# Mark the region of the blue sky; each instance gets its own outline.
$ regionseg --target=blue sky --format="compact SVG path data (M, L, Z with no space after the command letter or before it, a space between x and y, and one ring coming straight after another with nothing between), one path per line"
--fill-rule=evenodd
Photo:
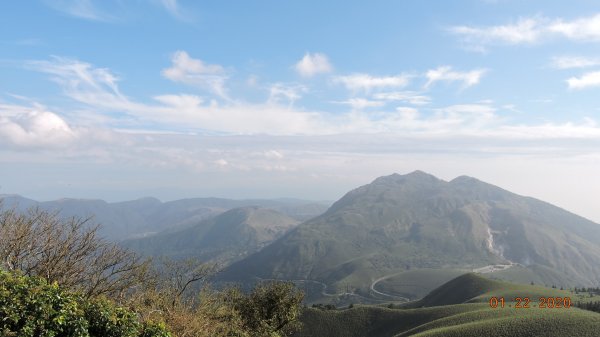
M446 180L467 174L519 193L539 197L599 222L600 160L600 7L592 1L523 1L509 0L435 1L245 1L109 0L7 1L0 6L0 193L16 193L38 199L75 197L123 200L152 195L165 200L194 196L249 197L294 197L335 200L350 189L386 174L424 170Z

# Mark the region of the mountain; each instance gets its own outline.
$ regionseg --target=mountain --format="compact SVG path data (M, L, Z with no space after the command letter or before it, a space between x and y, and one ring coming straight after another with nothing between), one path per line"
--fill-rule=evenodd
M378 178L369 184L350 191L323 214L300 225L264 249L230 266L222 275L224 280L282 279L297 280L308 280L324 284L327 293L350 288L364 296L371 296L378 280L409 270L429 268L479 269L483 272L505 269L494 276L520 268L546 282L559 281L564 285L600 284L600 225L539 200L518 195L470 177L463 176L447 182L420 171L404 175L395 174Z
M204 261L216 261L224 263L237 260L257 251L269 243L280 237L292 228L297 225L298 221L277 211L256 207L243 207L229 210L212 218L204 220L194 226L176 231L163 232L143 238L127 240L121 244L143 254L156 257L165 256L176 258L194 257Z
M166 230L179 230L183 228L195 225L202 221L234 208L249 206L256 206L273 209L289 216L299 221L303 221L323 213L327 208L328 203L293 199L278 199L270 200L260 199L236 200L217 198L194 198L163 202L155 198L143 198L130 201L110 203L100 200L66 198L52 201L40 202L15 195L0 195L0 200L5 208L14 207L19 210L24 211L31 207L35 207L54 212L58 212L61 217L91 217L91 223L101 224L100 233L109 240L119 241L129 238L142 237Z

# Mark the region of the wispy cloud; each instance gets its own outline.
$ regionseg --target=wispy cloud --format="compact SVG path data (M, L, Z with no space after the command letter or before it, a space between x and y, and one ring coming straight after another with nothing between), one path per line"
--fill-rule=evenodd
M583 89L591 87L596 87L600 86L600 71L596 71L594 72L590 72L586 73L579 77L572 77L567 80L568 88L577 90L578 89Z
M263 103L255 104L232 100L227 100L223 106L212 100L208 101L196 95L180 94L166 94L153 97L157 104L145 104L132 99L121 93L118 84L118 78L107 69L94 67L86 62L56 57L49 61L31 61L26 64L31 69L50 74L52 79L61 86L67 96L101 113L116 113L126 117L153 121L176 128L185 128L193 130L246 134L263 133L279 134L318 133L328 132L322 123L320 115L314 112L295 110L287 106L279 104L275 96L287 95L286 99L293 99L301 90L295 93L283 87L276 88L271 100ZM194 84L210 84L221 89L221 81L212 82L211 74L222 74L222 67L185 60L176 64L189 66L182 69L175 68L167 75Z
M298 84L292 84L276 83L270 86L269 93L268 103L279 103L283 100L287 101L291 107L294 103L294 102L300 99L304 93L308 92L308 87Z
M318 74L328 73L332 71L333 67L329 61L328 57L324 54L320 53L306 53L303 58L294 65L294 67L298 74L303 77L312 77Z
M460 26L455 26L448 29L453 33L462 36L467 44L485 45L494 42L498 42L510 44L532 43L538 41L544 31L544 24L546 20L540 17L534 17L532 18L523 18L514 23L503 25L484 27Z
M593 58L577 56L561 56L557 57L553 57L551 61L551 66L557 69L562 69L583 68L595 66L600 65L600 58Z
M45 0L45 3L56 10L77 18L95 21L113 21L115 17L101 10L90 0L57 0L55 1Z
M160 0L160 2L165 9L170 13L175 16L176 16L180 15L180 11L179 6L177 0Z
M221 104L195 95L183 94L164 94L153 97L154 104L141 103L122 94L118 86L118 78L107 69L95 67L87 63L60 58L54 58L48 61L36 61L27 63L30 68L50 74L52 79L62 87L66 95L76 101L85 104L88 110L119 119L124 115L134 120L152 121L171 131L183 131L259 135L332 135L348 133L397 133L412 137L453 136L531 137L537 135L543 137L555 137L561 133L556 130L566 130L563 135L570 135L571 131L581 127L589 137L600 136L600 128L587 124L580 126L574 124L564 125L514 125L499 116L493 102L480 102L425 109L425 104L418 109L407 107L384 109L393 102L407 102L422 95L412 92L383 92L374 100L367 97L354 97L342 102L351 106L350 111L332 114L295 107L288 103L298 99L306 90L302 85L278 83L270 87L270 98L262 103L250 103L240 100L232 99ZM469 77L451 75L452 80L474 83ZM587 83L600 83L600 73L592 81L584 76L578 80ZM376 113L363 112L359 109L380 106ZM583 88L584 84L573 82L573 88ZM130 129L144 126L131 124ZM555 133L546 133L551 128L555 128ZM384 86L392 85L383 80ZM203 69L211 66L203 65ZM391 81L395 86L399 83Z
M385 76L379 77L361 73L334 77L332 82L340 84L353 91L364 91L368 92L377 89L398 88L402 88L408 85L412 76L403 74L392 76Z
M161 6L173 17L181 21L186 22L191 22L191 17L188 10L182 8L178 0L158 0Z
M167 68L162 71L163 76L175 82L178 82L203 88L222 98L228 98L225 83L229 76L226 70L220 65L208 64L199 59L195 59L191 57L184 51L176 51L171 58L172 64L171 68Z
M375 93L373 96L375 99L387 101L395 101L404 102L415 105L425 105L431 103L431 98L418 92L412 91L399 91L395 92L385 92Z
M425 85L426 89L434 84L434 83L442 81L447 82L462 82L464 88L466 88L478 84L483 75L488 71L484 69L478 69L465 72L453 71L451 66L441 66L435 69L428 70L425 75L428 81Z
M600 13L596 15L569 20L561 18L551 19L541 16L537 16L522 18L515 22L502 25L488 26L479 26L481 27L461 25L448 28L450 32L459 36L466 47L478 51L485 51L488 46L495 44L506 44L510 45L527 44L534 44L555 37L560 37L576 41L600 41Z
M334 103L349 105L352 109L353 110L362 110L368 108L377 107L381 107L385 105L385 102L377 100L371 100L364 98L350 98L350 99L343 101L335 101Z
M77 101L96 106L110 107L120 109L124 109L128 108L131 102L119 90L117 83L119 79L111 72L105 68L97 68L88 63L82 62L76 60L59 57L54 57L49 61L30 61L26 63L27 67L34 70L50 74L52 79L59 84L64 91L66 95Z

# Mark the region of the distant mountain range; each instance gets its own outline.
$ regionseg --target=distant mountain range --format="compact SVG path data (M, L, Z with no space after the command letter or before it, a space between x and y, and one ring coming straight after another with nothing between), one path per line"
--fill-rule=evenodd
M158 257L164 256L177 259L193 257L203 261L217 262L224 265L242 258L254 253L281 236L297 225L299 221L274 210L251 206L231 209L214 217L204 220L193 226L176 231L168 231L142 238L127 240L121 243L125 246L144 255Z
M123 245L149 256L194 257L206 261L218 261L225 265L233 263L218 275L220 280L249 283L262 279L282 279L302 282L315 295L327 297L345 293L378 300L422 297L434 288L461 273L474 270L491 277L519 282L563 286L595 286L600 284L600 225L542 201L518 195L470 177L462 176L447 182L421 171L403 175L395 174L378 178L371 183L352 190L327 209L327 204L291 199L263 200L235 200L212 198L187 199L165 202L150 198L114 203L97 200L65 199L47 202L38 202L18 196L0 196L6 207L26 208L33 206L60 211L62 216L95 216L94 221L103 224L102 233L109 239L121 241Z
M323 284L329 293L343 291L349 287L364 295L373 294L373 284L376 280L411 270L426 268L437 268L470 270L488 266L479 270L486 271L501 270L490 274L496 277L525 282L534 281L552 284L591 285L600 283L600 225L539 200L518 195L470 177L463 176L447 182L420 171L404 175L395 174L378 178L371 183L351 191L329 208L325 213L299 225L282 237L258 252L230 266L221 274L222 280L243 281L266 279L308 280Z
M78 199L63 199L51 201L40 202L17 195L0 195L4 208L15 207L20 210L25 210L31 207L37 207L46 210L59 212L61 217L93 217L92 222L101 224L101 234L108 239L118 241L130 238L141 237L164 231L175 231L192 226L234 208L253 206L272 209L288 216L297 221L303 221L323 213L330 204L326 202L316 202L297 199L276 199L272 200L260 199L236 200L217 198L195 198L164 202L154 198L144 198L131 201L110 203L102 200Z

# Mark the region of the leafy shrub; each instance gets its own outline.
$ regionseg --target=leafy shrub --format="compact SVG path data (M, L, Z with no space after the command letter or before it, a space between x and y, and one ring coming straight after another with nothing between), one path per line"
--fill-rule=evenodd
M89 324L88 330L91 336L118 337L133 337L138 336L138 332L140 327L136 314L124 308L114 306L113 303L105 299L95 299L88 302L85 308L85 317Z
M42 278L25 276L20 274L0 270L0 336L39 337L102 337L165 337L170 336L163 325L150 322L142 325L137 319L137 315L129 310L118 306L106 299L98 299L88 300L78 294L60 288L56 282L51 284Z
M60 289L56 283L47 284L45 280L38 278L32 278L16 274L0 271L0 328L3 336L21 336L25 337L34 336L90 336L87 331L88 323L85 319L83 309L77 295L67 293Z
M304 294L296 289L293 283L289 282L266 282L256 286L249 295L245 295L238 290L230 289L228 296L243 323L244 329L252 336L263 336L278 337L288 335L299 328L300 324L299 319L302 309L301 305Z

